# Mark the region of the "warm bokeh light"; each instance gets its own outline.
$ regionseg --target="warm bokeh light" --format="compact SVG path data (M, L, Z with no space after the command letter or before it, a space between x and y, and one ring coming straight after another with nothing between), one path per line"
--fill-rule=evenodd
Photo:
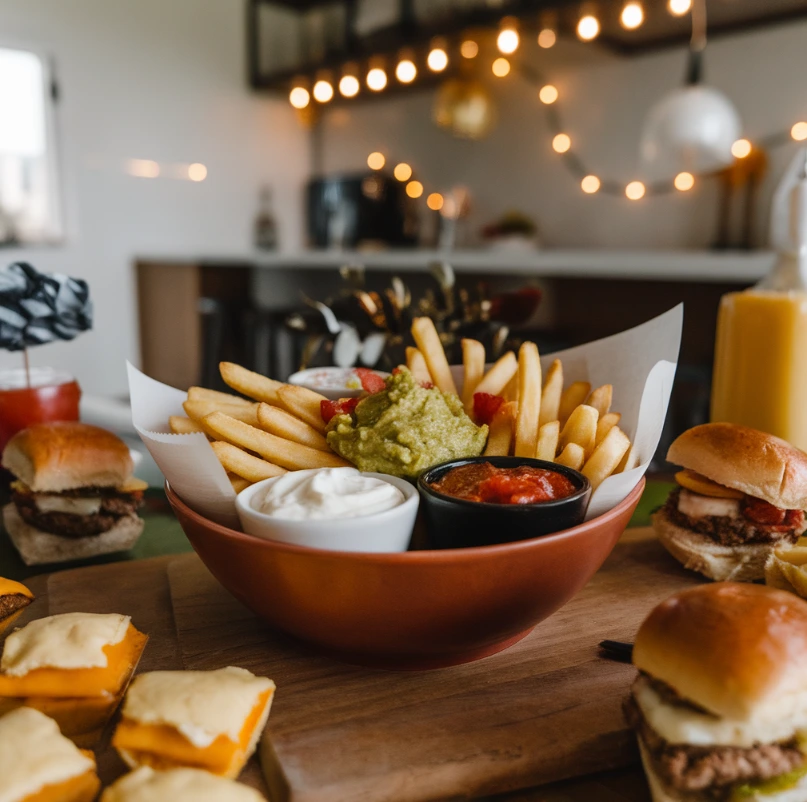
M557 40L557 34L552 28L545 28L540 31L537 40L538 44L541 48L548 49L554 46Z
M542 103L550 105L557 101L559 94L557 89L554 85L548 84L542 87L539 92L539 98Z
M512 28L504 28L499 33L497 39L497 47L500 52L508 55L514 53L518 48L520 40L518 32Z
M321 103L328 103L333 97L334 92L333 87L329 81L323 80L319 80L314 84L313 91L313 95L314 99Z
M676 16L681 16L689 12L692 6L692 0L669 0L668 4L668 8L671 13Z
M304 88L299 86L292 89L289 96L289 99L292 106L297 109L302 109L308 106L310 99L310 93Z
M793 125L791 129L791 137L796 141L802 141L807 140L807 122L800 121Z
M418 198L422 195L424 190L421 182L415 180L409 182L406 186L406 191L407 195L411 198Z
M396 68L396 78L402 83L411 83L415 78L417 74L417 69L414 63L408 59L404 59L399 62Z
M387 76L385 71L378 67L376 67L369 70L366 78L367 86L374 91L381 91L387 86Z
M127 172L134 177L147 178L157 178L160 174L160 167L157 161L140 159L130 159L127 163Z
M443 196L439 193L432 193L427 197L427 201L426 201L428 208L434 211L438 211L442 209L444 201Z
M566 133L559 133L552 139L552 146L556 153L566 153L571 147L571 139Z
M473 40L466 40L461 43L460 52L463 58L470 59L474 58L478 55L479 49L477 42Z
M358 79L353 75L345 75L340 79L339 88L340 93L345 97L351 98L356 96L360 89L360 84Z
M401 182L408 181L412 175L413 171L410 165L402 162L396 165L393 172L395 178Z
M644 21L644 11L640 2L633 1L626 3L622 10L620 17L620 21L623 27L629 30L634 30L641 26Z
M735 141L731 148L731 152L734 157L738 159L743 159L750 155L752 149L752 145L750 141L744 138Z
M577 28L577 34L580 39L584 41L590 41L596 38L600 32L600 25L599 20L594 16L589 14L582 17L578 23Z
M446 51L443 49L438 47L431 50L428 55L427 60L428 67L435 72L441 72L448 66L448 57Z
M370 169L377 170L381 170L385 166L386 160L384 155L379 152L372 152L367 159L367 164Z
M684 192L693 188L695 183L695 177L690 173L685 171L676 175L674 181L674 185L677 190Z
M626 197L631 200L638 200L644 197L646 190L645 185L639 181L633 181L626 186L625 193Z
M492 65L492 72L497 77L504 77L508 75L511 68L510 63L506 58L500 57L495 59Z
M201 163L191 163L188 168L188 178L193 181L198 182L204 181L207 177L208 171L205 165Z
M588 194L593 194L599 191L601 184L600 179L594 175L586 175L581 182L581 187L584 192Z

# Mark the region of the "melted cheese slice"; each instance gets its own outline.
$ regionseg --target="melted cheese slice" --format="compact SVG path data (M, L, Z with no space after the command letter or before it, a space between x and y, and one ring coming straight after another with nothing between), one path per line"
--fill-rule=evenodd
M169 800L173 802L220 802L225 799L229 802L265 802L264 797L252 788L213 775L205 771L185 768L156 772L149 768L143 767L126 775L106 790L101 798L101 802L154 802L154 800Z
M704 496L682 488L678 501L678 508L681 513L693 518L709 516L728 517L736 517L740 515L740 501L732 499Z
M30 599L34 598L33 593L24 585L16 581L0 577L0 596L11 595L23 595Z
M83 752L61 734L55 722L37 711L27 708L21 708L0 718L0 802L58 802L75 799L92 799L100 786L95 770L95 762L91 754Z
M52 494L33 494L32 498L39 512L44 514L51 513L62 513L80 516L87 516L96 514L101 510L102 499L97 497L75 497Z
M42 643L28 633L24 640L11 641L45 619L33 622L7 638L0 666L0 697L53 697L57 698L115 696L125 686L134 670L148 638L133 627L126 616L113 616L124 620L125 626L121 633L111 627L108 633L113 642L105 643L92 637L85 639L77 638L75 630L69 646L66 641L49 640L54 630L34 629L47 632ZM76 615L86 619L87 614L65 614L69 616ZM97 631L90 627L90 631L98 635Z
M675 478L678 484L698 494L711 497L741 500L744 494L741 491L721 485L694 471L685 469L675 474Z

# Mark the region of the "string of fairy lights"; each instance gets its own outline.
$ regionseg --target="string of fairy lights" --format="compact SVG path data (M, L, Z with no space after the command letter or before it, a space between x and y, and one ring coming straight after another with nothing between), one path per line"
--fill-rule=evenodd
M646 183L638 179L625 182L604 178L588 168L576 150L560 113L560 91L541 72L512 59L522 44L518 21L506 16L501 22L496 39L497 54L489 65L495 78L505 78L515 71L527 82L538 89L537 95L546 112L552 150L557 153L586 195L602 194L624 197L631 201L678 192L685 193L693 189L698 181L710 175L681 171L671 180ZM385 55L369 58L362 70L357 62L345 64L337 83L331 72L323 71L316 76L312 86L302 78L294 80L288 99L295 109L304 110L314 103L324 106L334 99L337 89L342 99L354 99L362 90L362 73L366 89L377 95L390 86L389 60ZM439 74L445 71L457 53L462 61L471 61L480 56L480 43L469 34L454 48L443 38L433 38L425 55L425 67L430 73ZM807 121L798 121L787 131L780 131L751 141L745 138L738 139L731 148L732 156L739 161L746 159L755 151L772 149L794 141L807 141ZM601 33L601 23L595 3L584 0L575 28L577 39L592 43ZM414 49L404 49L398 54L392 76L400 86L413 85L419 74L418 60ZM540 18L536 39L537 45L545 51L555 46L559 37L557 16L547 12ZM641 0L625 0L619 16L620 25L627 30L637 30L645 21L645 8ZM404 183L407 195L415 200L426 192L423 183L413 177L413 168L402 161L392 170L395 178ZM679 18L691 12L693 0L666 0L667 12ZM427 207L445 213L451 201L436 191L426 195ZM368 155L367 164L372 170L382 170L386 164L386 157L378 151Z

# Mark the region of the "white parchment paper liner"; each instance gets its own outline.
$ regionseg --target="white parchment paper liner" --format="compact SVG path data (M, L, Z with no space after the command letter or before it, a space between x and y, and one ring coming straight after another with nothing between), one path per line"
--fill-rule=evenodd
M593 387L609 383L614 387L613 410L623 414L619 424L637 448L639 466L630 471L610 477L593 493L587 514L587 520L606 512L625 498L644 475L660 440L675 375L683 322L683 305L637 327L597 341L541 357L543 371L558 357L563 363L565 385L578 380L590 382ZM176 493L196 512L225 525L240 529L234 505L235 495L225 472L203 434L171 434L168 428L169 415L185 415L182 406L186 393L151 379L128 363L129 385L134 426L160 469Z

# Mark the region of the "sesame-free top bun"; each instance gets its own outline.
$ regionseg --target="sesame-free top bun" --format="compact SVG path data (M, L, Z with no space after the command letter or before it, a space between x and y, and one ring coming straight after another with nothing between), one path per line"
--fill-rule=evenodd
M670 445L667 455L669 461L694 471L716 482L785 509L807 509L807 454L779 438L751 428L729 423L710 423L693 427L682 434Z
M54 422L37 424L19 432L8 442L2 455L2 466L10 471L35 492L58 492L86 487L116 487L122 484L133 474L133 464L129 450L125 443L114 434L98 427L76 422Z
M633 661L637 668L672 687L680 696L719 716L744 721L776 710L785 704L784 716L793 697L807 693L807 602L790 593L759 585L732 583L716 583L696 587L674 595L657 606L639 627L633 651Z

